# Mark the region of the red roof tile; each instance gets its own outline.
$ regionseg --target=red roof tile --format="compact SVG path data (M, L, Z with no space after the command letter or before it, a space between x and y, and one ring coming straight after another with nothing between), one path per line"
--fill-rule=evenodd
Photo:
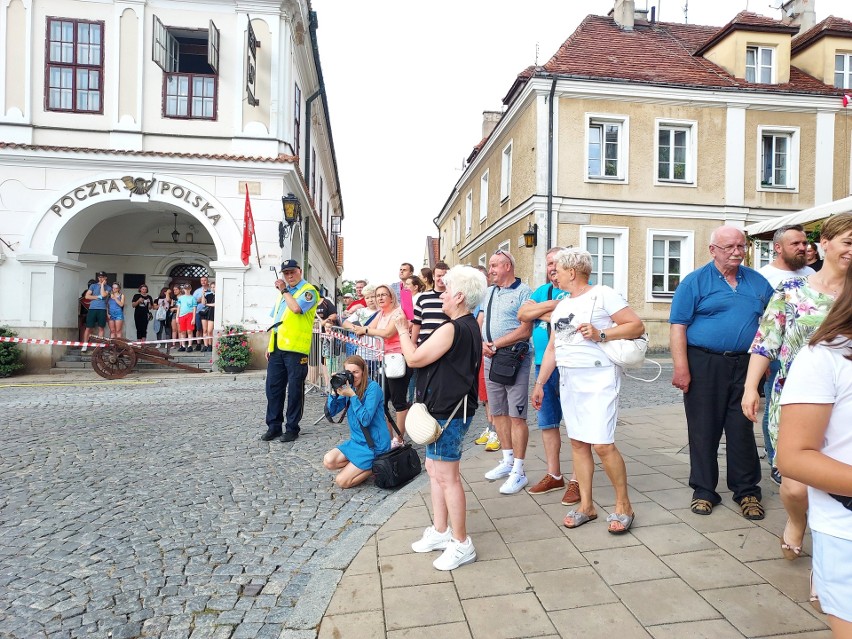
M724 90L739 90L838 95L839 91L792 67L788 83L771 85L751 83L735 77L717 65L695 53L721 32L717 27L671 23L658 23L646 26L638 24L633 31L621 30L611 17L588 15L541 70L547 73L579 79L644 83L651 85ZM794 28L754 14L742 13L735 18L736 24L769 28L790 33Z
M829 16L805 32L794 38L791 51L794 55L808 47L823 37L827 36L852 37L852 22L844 19L833 16Z
M281 163L298 163L298 157L283 154L273 157L235 155L227 154L213 154L124 150L42 145L32 145L17 143L0 142L0 149L11 149L35 151L60 152L70 152L140 157L170 157L184 159L203 159L248 162Z

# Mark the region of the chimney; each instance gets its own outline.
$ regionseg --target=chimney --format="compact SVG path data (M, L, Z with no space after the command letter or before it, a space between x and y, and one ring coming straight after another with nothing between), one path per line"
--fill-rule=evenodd
M633 31L635 20L635 0L615 0L613 12L613 16L616 23L622 29L626 31Z
M502 116L502 112L498 111L483 111L482 132L482 139L487 138L494 131Z
M803 33L816 25L815 0L787 0L781 5L782 17L782 23L800 27L799 33Z

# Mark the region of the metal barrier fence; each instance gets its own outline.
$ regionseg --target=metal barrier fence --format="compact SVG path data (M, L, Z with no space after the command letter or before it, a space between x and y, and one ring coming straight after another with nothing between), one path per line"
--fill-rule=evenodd
M382 364L384 353L384 338L369 336L358 337L351 331L338 327L328 327L319 322L315 322L309 361L309 369L306 392L320 392L326 394L331 393L330 376L343 369L346 358L352 355L360 355L366 362L370 379L384 388L384 370Z

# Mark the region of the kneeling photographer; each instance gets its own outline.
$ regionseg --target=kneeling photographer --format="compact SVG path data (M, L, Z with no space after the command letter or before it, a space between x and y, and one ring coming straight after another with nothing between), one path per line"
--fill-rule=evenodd
M340 470L334 481L342 488L354 487L368 479L372 474L373 463L377 455L390 451L391 441L383 413L384 399L380 385L369 379L366 362L360 356L354 355L347 358L344 363L344 370L334 374L331 378L332 393L327 400L327 415L336 415L344 410L350 430L350 438L324 455L323 464L329 470ZM373 441L373 448L368 443L364 429L369 433Z

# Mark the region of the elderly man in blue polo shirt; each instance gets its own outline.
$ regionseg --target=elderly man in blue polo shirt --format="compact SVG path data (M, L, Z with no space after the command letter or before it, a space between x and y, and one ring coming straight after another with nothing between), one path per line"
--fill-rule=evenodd
M686 276L676 289L670 313L670 346L674 368L672 384L683 391L687 423L691 465L689 483L693 490L692 513L708 516L721 499L716 490L719 477L717 454L722 432L726 436L727 484L746 519L764 519L760 485L761 473L752 423L742 414L741 403L749 359L748 350L756 332L759 320L773 292L769 282L757 272L742 265L747 246L743 232L733 226L721 226L712 233L709 248L712 261Z

